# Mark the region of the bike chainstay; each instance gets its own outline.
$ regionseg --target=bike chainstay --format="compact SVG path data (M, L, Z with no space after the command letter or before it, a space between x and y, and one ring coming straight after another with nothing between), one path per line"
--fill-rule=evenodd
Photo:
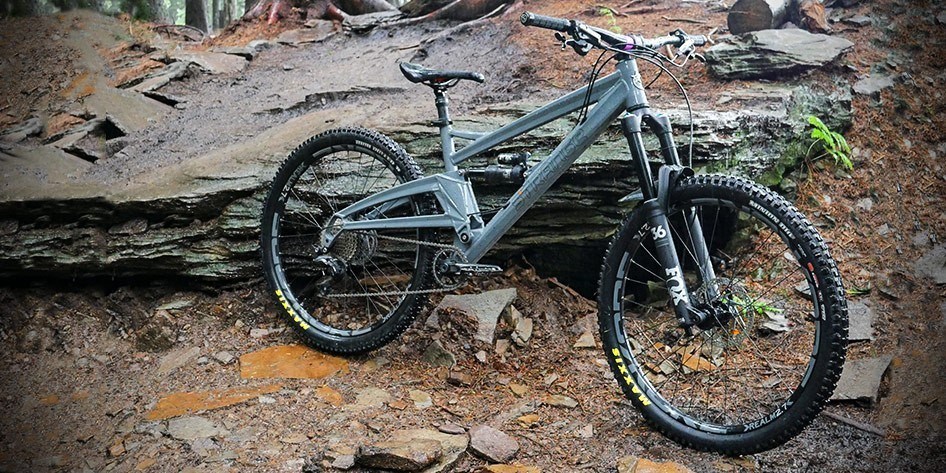
M432 288L432 289L397 291L393 291L370 293L356 293L330 294L323 297L330 298L362 297L375 296L395 296L417 294L428 294L446 292L454 288ZM456 246L451 244L437 243L405 238L389 236L375 235L376 238L405 243L421 245L443 249L456 250L462 254L462 250Z

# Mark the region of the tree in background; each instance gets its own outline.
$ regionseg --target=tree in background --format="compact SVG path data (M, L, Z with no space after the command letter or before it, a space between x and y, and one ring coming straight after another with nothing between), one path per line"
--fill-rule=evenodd
M209 32L206 12L205 0L185 0L185 24L198 29L203 32Z

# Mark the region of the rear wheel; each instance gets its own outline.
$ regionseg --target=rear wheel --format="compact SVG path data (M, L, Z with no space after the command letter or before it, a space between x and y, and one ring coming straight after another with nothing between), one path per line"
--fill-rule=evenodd
M600 331L611 367L628 398L659 431L687 446L729 454L750 454L776 447L799 433L820 412L836 385L844 361L847 330L846 301L837 268L820 236L808 221L783 198L747 180L720 176L701 176L684 180L671 192L668 218L693 305L711 314L708 320L690 333L679 327L664 284L649 227L640 212L633 212L620 228L610 246L602 270L599 304ZM717 278L704 282L694 256L692 233L682 216L690 208L699 219Z
M434 239L430 231L395 229L341 232L329 249L321 246L321 238L326 225L334 213L367 196L422 176L420 169L401 147L381 134L360 127L327 131L308 140L291 153L277 173L264 206L261 233L263 267L266 278L293 325L304 333L311 345L322 350L339 354L365 352L380 347L403 332L426 302L425 290L432 253L423 243ZM374 219L422 215L428 208L422 198L388 210L372 208L361 215L371 212Z

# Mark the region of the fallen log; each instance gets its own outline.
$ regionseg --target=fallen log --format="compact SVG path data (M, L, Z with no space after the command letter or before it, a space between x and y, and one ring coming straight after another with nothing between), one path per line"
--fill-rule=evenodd
M261 203L273 173L293 146L328 127L359 125L377 128L404 146L429 174L441 167L436 131L425 124L426 116L405 116L398 106L379 112L350 107L320 111L299 117L250 139L176 166L137 177L126 186L112 187L105 183L36 184L25 174L0 185L0 279L170 277L226 284L260 277L258 240ZM593 291L598 269L588 261L600 261L606 241L628 209L616 202L637 188L636 176L628 162L626 142L618 125L610 128L500 242L490 257L499 261L522 253L541 271L588 293ZM769 88L732 97L744 105L734 111L698 111L694 118L695 137L694 166L700 170L744 173L772 186L793 166L781 153L805 132L807 114L833 118L830 127L841 130L851 123L850 98L805 89ZM559 120L500 147L496 152L532 152L535 160L547 155L575 125L572 120ZM526 113L533 105L511 104L456 120L456 127L485 132ZM513 186L476 186L482 209L496 209L516 190ZM2 163L31 160L30 153L46 153L32 158L35 162L49 163L69 156L53 156L59 150L43 147L33 151L20 148L2 151L15 157ZM689 124L685 110L669 110L680 145L685 144ZM648 139L646 146L653 156L660 147L655 139ZM680 155L687 156L686 147L681 145ZM16 177L15 171L0 170Z
M790 0L738 0L730 9L727 19L729 31L733 34L739 34L768 29L776 29L784 23L788 17Z
M814 33L824 33L830 30L827 22L826 13L821 0L738 0L730 9L727 19L728 28L732 34L738 34L769 29L778 29L788 21L793 21L802 28Z

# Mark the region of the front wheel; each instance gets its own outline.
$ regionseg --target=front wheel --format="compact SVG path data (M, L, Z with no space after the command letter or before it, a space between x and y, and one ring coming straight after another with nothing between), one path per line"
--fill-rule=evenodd
M669 195L668 219L693 307L698 307L711 316L689 332L680 327L671 305L646 219L637 211L628 216L610 245L602 269L598 306L601 337L613 372L626 395L656 429L685 446L734 455L752 454L779 446L802 431L822 409L835 388L844 362L847 331L847 308L838 270L818 232L791 204L769 190L747 180L724 176L700 176L683 180ZM697 216L715 274L713 281L704 281L694 251L694 226L688 225L686 215Z

